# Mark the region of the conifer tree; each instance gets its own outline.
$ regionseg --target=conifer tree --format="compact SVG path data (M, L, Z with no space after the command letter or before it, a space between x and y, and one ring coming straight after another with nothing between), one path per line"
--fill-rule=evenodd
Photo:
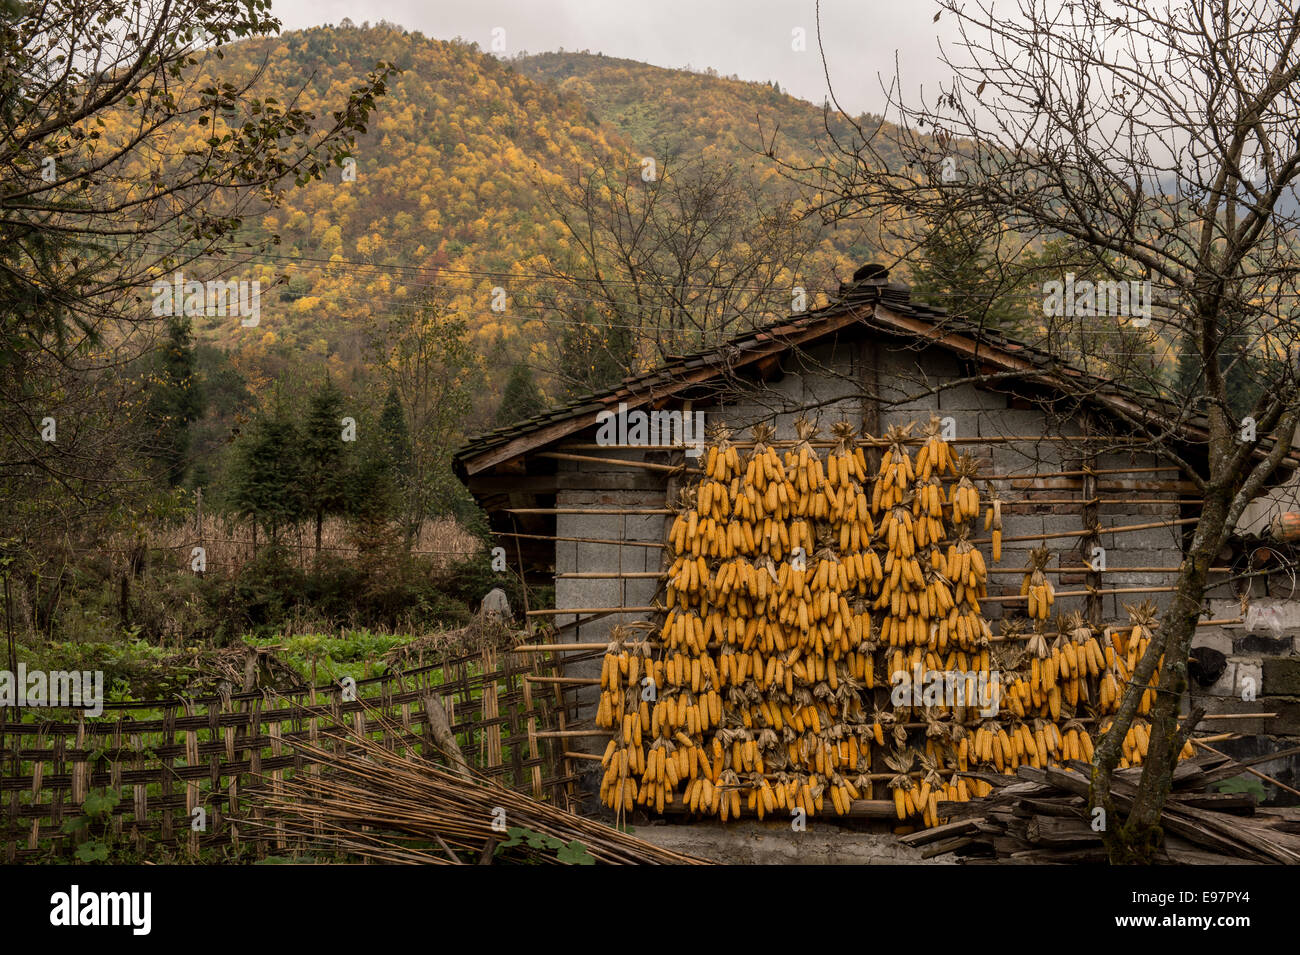
M531 417L541 412L545 405L540 391L537 387L530 368L521 362L514 365L504 389L502 398L495 417L496 426L505 426Z
M258 420L250 436L245 440L235 461L231 503L239 516L248 518L265 528L272 541L278 541L282 530L296 523L303 515L304 500L301 485L303 474L301 439L298 430L278 401L275 409Z
M303 494L306 513L315 521L315 554L319 560L322 543L322 531L325 518L343 513L347 503L348 483L347 467L351 456L345 453L350 446L343 441L343 394L328 377L311 398L302 439Z
M173 488L182 482L190 466L191 424L203 415L204 399L196 372L196 361L188 317L169 318L167 336L155 359L147 397L146 418L150 432L149 454L160 466L167 484Z

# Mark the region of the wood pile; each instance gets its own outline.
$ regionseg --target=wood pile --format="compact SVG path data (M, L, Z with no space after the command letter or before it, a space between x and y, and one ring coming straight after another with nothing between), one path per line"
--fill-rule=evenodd
M1018 766L1015 775L973 774L996 787L990 797L977 801L940 803L940 814L949 817L948 823L901 837L902 844L924 848L923 859L951 852L969 862L1001 862L1053 864L1107 863L1107 855L1087 804L1090 765L1073 759L1063 766ZM1241 774L1249 765L1287 755L1275 753L1240 762L1214 754L1178 763L1171 793L1163 814L1164 845L1156 861L1174 864L1300 864L1300 821L1295 814L1257 809L1254 795L1247 792L1222 793L1206 791L1213 784ZM1142 770L1135 768L1116 772L1111 790L1118 811L1127 812L1132 804Z
M371 862L397 864L491 864L499 847L514 846L533 864L565 863L566 857L545 847L561 847L597 864L693 865L709 862L643 841L635 836L502 787L450 756L447 769L408 751L397 751L343 724L320 732L320 743L297 742L295 750L320 768L320 773L278 778L274 773L244 793L249 810L239 824L280 851L333 854ZM401 728L386 721L394 734Z

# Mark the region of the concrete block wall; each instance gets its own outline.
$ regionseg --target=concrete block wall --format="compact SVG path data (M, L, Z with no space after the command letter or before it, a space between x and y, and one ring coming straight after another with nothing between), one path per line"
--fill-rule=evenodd
M756 387L754 397L725 402L709 412L709 420L721 419L745 438L752 423L768 419L776 424L779 440L794 438L795 409L772 416L774 409L813 406L825 437L830 424L844 416L860 426L863 419L861 384L874 362L882 399L879 431L911 421L925 422L932 413L954 418L958 439L989 438L988 444L964 440L956 448L977 458L982 472L1016 479L995 485L1005 500L1082 498L1082 480L1077 477L1034 480L1036 475L1080 469L1079 448L1053 438L1083 435L1082 422L1072 419L1059 420L1034 407L1013 407L1007 396L966 383L929 394L919 394L963 375L957 359L943 350L847 345L840 341L811 349L805 359L787 361L781 380ZM1079 566L1092 555L1082 552L1082 538L1047 538L1041 535L1084 529L1082 510L1027 503L1003 505L1003 556L997 570L1027 567L1030 549L1045 544L1055 557L1049 566ZM1183 556L1177 527L1102 535L1099 544L1106 548L1108 567L1177 567ZM1116 502L1098 506L1100 527L1152 523L1178 517L1177 495L1142 490L1141 499L1169 498L1169 505ZM1122 604L1150 599L1163 608L1169 594L1103 595L1102 612L1104 620L1127 620ZM1104 574L1103 588L1167 585L1167 573ZM1095 466L1098 470L1158 466L1153 455L1099 454ZM1137 473L1098 477L1103 493L1126 487L1122 482L1148 483L1157 475ZM1019 594L1020 577L1014 574L992 574L989 595ZM1085 590L1082 578L1052 578L1058 591ZM1061 610L1083 609L1087 598L1061 598ZM989 618L1001 617L1003 604L990 602L984 608Z
M556 574L656 572L663 570L664 550L659 547L642 547L628 542L665 543L669 520L661 515L557 514L556 537L619 541L611 544L557 540L555 568ZM556 508L645 509L665 506L666 481L660 472L583 462L558 461ZM651 606L660 582L653 579L590 578L578 579L556 577L555 586L556 609ZM608 643L613 627L651 619L651 613L613 614L573 626L579 615L558 615L554 618L559 642ZM599 687L583 686L575 695L583 719L591 719L599 694ZM566 675L583 678L599 678L601 662L597 659L567 664ZM602 449L599 457L643 460L645 455L635 449ZM582 752L604 749L594 737L569 741Z
M758 421L774 422L779 440L794 438L794 420L810 406L827 437L830 424L844 417L861 427L864 417L860 383L874 362L884 400L879 429L928 419L931 413L955 418L958 438L988 438L988 443L962 441L957 450L976 456L983 472L1014 479L996 484L1005 500L1082 498L1080 478L1034 479L1038 475L1078 469L1078 449L1050 437L1082 434L1080 421L1056 421L1034 407L1013 407L1007 396L965 384L914 399L920 381L930 387L961 375L960 365L948 353L938 350L893 349L840 341L823 345L786 362L782 379L760 384L705 410L707 425L724 422L744 441ZM664 505L667 480L659 473L586 463L560 462L557 507L643 507ZM1003 560L992 568L1018 571L1027 565L1029 550L1044 543L1041 535L1083 529L1082 509L1025 503L1003 506ZM666 553L658 548L561 542L556 547L556 571L660 570ZM1101 536L1109 567L1176 567L1183 557L1176 527ZM556 607L642 606L649 604L658 584L651 580L563 579L556 581ZM557 536L664 542L669 519L564 514L557 516ZM1169 506L1114 503L1103 506L1097 520L1103 526L1151 523L1178 515L1173 495ZM648 618L645 613L612 616L560 632L562 641L605 643L614 624ZM1151 599L1163 606L1167 594L1105 595L1101 611L1106 622L1128 619L1120 604ZM1081 565L1080 538L1056 538L1045 541L1055 557L1049 567ZM1168 575L1157 573L1105 574L1102 587L1167 585ZM1154 465L1154 458L1126 454L1098 456L1098 469ZM1019 595L1020 573L993 573L990 579L990 595ZM1059 591L1085 589L1081 578L1052 577ZM1103 492L1117 479L1151 480L1152 474L1099 476ZM571 666L570 675L599 676L598 661ZM646 457L634 449L607 449L600 456ZM1084 608L1085 598L1061 598L1059 609ZM993 620L1002 615L1003 603L985 603L985 614ZM593 705L599 690L586 686L578 698ZM556 625L570 624L574 617L558 616ZM1156 498L1154 491L1140 491L1141 498ZM584 740L587 749L595 748L595 740Z
M1193 656L1196 662L1191 674L1191 704L1204 707L1208 715L1272 714L1227 720L1205 720L1199 727L1206 731L1238 733L1240 738L1215 743L1217 749L1240 759L1286 749L1300 736L1300 601L1263 598L1254 600L1244 616L1236 600L1210 600L1209 611L1212 619L1245 619L1239 624L1200 628L1193 641ZM1258 766L1259 771L1294 789L1300 787L1300 757L1290 756ZM1263 784L1268 801L1284 805L1297 805L1300 798L1268 783Z

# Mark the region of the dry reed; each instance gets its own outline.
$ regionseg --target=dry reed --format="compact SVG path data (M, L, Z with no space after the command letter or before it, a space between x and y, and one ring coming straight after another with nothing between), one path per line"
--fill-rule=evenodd
M655 846L631 835L504 788L477 773L468 780L415 755L399 753L342 725L321 731L321 744L295 743L296 751L321 767L322 776L297 776L246 792L250 804L258 809L241 822L269 841L291 840L298 848L341 852L372 861L391 863L464 863L461 853L478 860L505 838L499 821L504 810L506 827L519 827L569 843L577 839L598 864L708 864L699 859ZM535 854L536 862L556 862L554 855Z

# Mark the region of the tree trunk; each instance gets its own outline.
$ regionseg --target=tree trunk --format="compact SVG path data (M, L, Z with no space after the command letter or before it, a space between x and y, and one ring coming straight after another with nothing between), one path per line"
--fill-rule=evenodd
M1187 556L1180 566L1174 600L1135 671L1111 727L1096 747L1088 805L1105 809L1107 825L1102 834L1113 864L1150 864L1162 838L1161 813L1172 782L1172 774L1182 743L1177 724L1178 710L1187 686L1187 662L1199 619L1209 566L1217 552L1227 517L1228 493L1217 489L1207 493L1204 509ZM1146 756L1133 807L1123 825L1115 826L1115 808L1110 793L1111 778L1122 751L1122 742L1131 725L1142 696L1163 654L1155 700L1151 713L1151 745Z
M1184 562L1174 600L1165 616L1163 629L1167 631L1164 660L1151 716L1152 727L1151 740L1134 804L1124 827L1124 841L1132 845L1144 845L1159 839L1161 813L1172 783L1172 775L1182 743L1178 730L1178 710L1187 686L1187 664L1200 613L1209 567L1218 550L1227 516L1228 502L1226 494L1216 493L1208 497L1189 553Z

